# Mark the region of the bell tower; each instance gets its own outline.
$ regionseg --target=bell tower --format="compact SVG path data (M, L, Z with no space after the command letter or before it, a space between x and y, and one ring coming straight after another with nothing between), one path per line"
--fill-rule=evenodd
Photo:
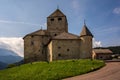
M50 34L51 36L55 36L63 32L68 32L68 25L66 16L58 9L56 9L51 15L47 17L47 30Z

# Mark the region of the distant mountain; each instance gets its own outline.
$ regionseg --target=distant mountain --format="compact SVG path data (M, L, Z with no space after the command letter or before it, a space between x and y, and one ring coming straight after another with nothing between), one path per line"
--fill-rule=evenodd
M15 56L9 55L7 56L0 56L0 61L4 63L10 64L21 61L23 58L19 56Z
M107 47L112 51L113 51L114 54L119 54L120 56L120 46L110 46L112 47Z
M1 48L0 49L0 56L6 56L10 55L14 56L18 56L16 53L10 50L5 49Z
M0 70L6 68L8 64L1 62L0 63Z
M13 64L19 65L24 64L24 59L20 61Z
M10 50L0 48L0 62L1 62L5 63L10 64L21 61L23 58L19 56L14 52Z

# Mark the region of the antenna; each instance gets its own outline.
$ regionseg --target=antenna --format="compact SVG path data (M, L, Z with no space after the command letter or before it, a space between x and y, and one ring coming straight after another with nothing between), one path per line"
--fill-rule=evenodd
M41 29L42 31L42 27L41 25Z
M84 25L86 25L86 20L84 18Z
M59 9L59 5L57 5L57 9Z

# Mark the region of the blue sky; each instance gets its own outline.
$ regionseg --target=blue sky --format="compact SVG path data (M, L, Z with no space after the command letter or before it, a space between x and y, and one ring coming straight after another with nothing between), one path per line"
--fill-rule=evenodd
M94 38L102 43L102 46L115 46L120 45L120 4L120 0L0 0L0 37L23 37L27 34L37 30L41 28L41 25L45 30L46 28L46 17L56 10L57 6L58 5L59 5L59 9L66 15L68 20L69 32L79 35L83 26L84 20L84 18L89 29L90 29L94 36Z

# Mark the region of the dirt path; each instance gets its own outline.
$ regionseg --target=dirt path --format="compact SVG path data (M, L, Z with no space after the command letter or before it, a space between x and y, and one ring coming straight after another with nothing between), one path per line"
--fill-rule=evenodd
M82 75L69 78L63 80L120 80L120 62L107 62L105 67L104 67L99 70L86 74Z

